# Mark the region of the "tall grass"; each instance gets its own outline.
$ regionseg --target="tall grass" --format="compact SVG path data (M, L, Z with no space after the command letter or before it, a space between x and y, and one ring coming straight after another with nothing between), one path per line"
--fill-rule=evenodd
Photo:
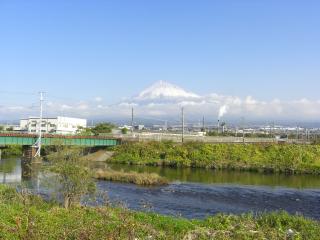
M300 216L295 216L282 212L255 215L251 214L237 215L217 215L204 220L190 220L149 213L129 211L123 208L114 208L109 206L95 207L76 206L66 209L52 203L45 202L40 198L32 195L17 193L13 189L0 185L0 239L13 240L19 239L32 240L73 239L85 240L94 239L153 239L165 240L188 239L215 239L219 240L244 239L267 239L271 240L286 239L303 239L314 240L319 239L320 223Z
M120 182L127 183L131 183L139 185L149 186L156 185L165 185L169 183L164 177L160 177L158 174L154 173L146 173L128 172L109 170L98 170L95 175L95 178L98 179L103 180Z
M22 156L22 146L18 145L9 145L7 146L2 151L2 157L15 157L20 156L18 157Z

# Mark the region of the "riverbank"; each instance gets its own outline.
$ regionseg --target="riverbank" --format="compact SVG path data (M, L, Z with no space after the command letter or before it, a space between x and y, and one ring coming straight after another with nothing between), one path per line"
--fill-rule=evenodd
M190 167L220 169L241 170L262 172L296 174L320 174L320 145L289 145L269 144L265 145L259 144L221 144L193 143L178 144L170 142L139 142L135 143L126 143L113 148L114 155L106 161L112 163L159 166L182 167Z
M0 239L6 239L10 240L17 239L127 239L231 239L318 239L318 232L320 232L320 223L300 216L293 216L283 212L257 215L248 214L239 216L233 215L219 215L203 220L189 220L181 218L172 217L149 213L130 211L120 207L102 206L104 207L86 207L82 206L65 209L53 203L46 203L41 198L31 195L16 193L14 189L0 185Z
M92 153L86 154L88 155L83 156L83 159L85 159L89 161L96 162L105 162L113 156L114 152L110 151L100 150L97 151Z

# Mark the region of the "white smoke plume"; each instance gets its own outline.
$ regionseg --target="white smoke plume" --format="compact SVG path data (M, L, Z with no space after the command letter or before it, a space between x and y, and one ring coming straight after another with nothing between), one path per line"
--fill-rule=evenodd
M220 107L218 117L220 119L226 114L228 110L228 106L226 105L224 105Z

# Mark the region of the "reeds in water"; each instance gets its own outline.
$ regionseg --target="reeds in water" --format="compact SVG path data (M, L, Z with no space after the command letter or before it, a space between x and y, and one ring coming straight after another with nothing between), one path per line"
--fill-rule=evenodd
M138 185L149 186L153 186L166 185L169 183L168 180L163 177L162 177L155 173L146 173L128 172L109 170L98 170L95 175L95 178L100 180L113 181L120 182L137 184Z

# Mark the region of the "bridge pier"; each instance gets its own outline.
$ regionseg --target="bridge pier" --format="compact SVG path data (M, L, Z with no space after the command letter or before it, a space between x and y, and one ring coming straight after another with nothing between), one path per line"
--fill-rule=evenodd
M34 179L38 177L40 166L43 164L39 161L34 161L35 158L29 159L31 158L22 158L21 161L21 178L24 180L29 180Z
M31 180L36 171L38 164L41 164L41 158L39 157L35 157L37 150L37 148L31 145L23 145L22 148L23 156L21 160L21 168L22 170L21 175L23 180Z
M22 147L23 153L23 158L32 160L36 154L37 150L38 149L34 147L29 145L25 145Z

